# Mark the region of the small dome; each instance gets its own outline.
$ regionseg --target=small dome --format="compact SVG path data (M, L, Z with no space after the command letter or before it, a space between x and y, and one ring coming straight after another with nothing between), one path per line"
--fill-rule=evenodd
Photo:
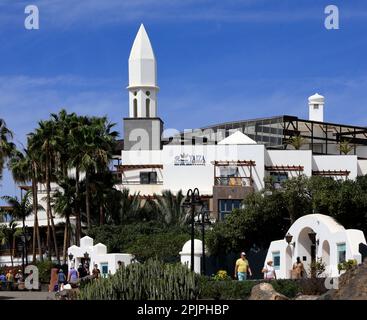
M324 96L321 95L317 93L313 95L308 98L309 103L323 104L325 100Z
M202 241L197 239L194 239L194 253L197 254L202 254ZM191 253L191 239L184 244L184 245L181 253L186 254Z

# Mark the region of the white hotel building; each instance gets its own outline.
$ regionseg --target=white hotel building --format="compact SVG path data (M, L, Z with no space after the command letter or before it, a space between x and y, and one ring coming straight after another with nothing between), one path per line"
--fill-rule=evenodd
M272 176L275 182L302 174L309 177L315 175L329 176L335 179L354 179L359 175L367 174L367 128L325 122L323 117L325 98L318 93L308 98L309 119L305 120L286 115L252 120L238 120L207 127L192 132L178 133L170 137L164 136L163 121L158 117L157 98L158 89L156 59L149 38L142 24L133 44L129 59L129 117L124 119L124 139L121 143L121 156L117 171L121 178L120 188L128 188L132 193L137 192L142 196L152 196L168 189L175 193L182 189L184 195L188 189L197 187L206 199L213 218L221 219L234 208L238 207L247 194L255 190L261 190L264 186L264 179L268 176ZM304 138L304 143L298 151L290 145L289 140L296 135ZM339 149L339 144L347 140L352 150L345 156Z
M308 98L309 119L300 119L295 116L284 115L252 120L239 120L206 127L190 132L179 133L169 136L164 133L163 122L158 114L158 102L157 68L156 59L150 41L143 25L141 25L132 47L129 59L129 116L123 120L124 128L124 139L118 142L116 173L122 180L116 187L120 189L128 188L131 193L137 192L142 197L153 197L160 194L163 190L170 190L175 193L181 190L185 195L188 189L198 188L210 211L213 219L219 220L241 205L241 201L250 193L264 188L264 179L270 175L275 183L301 174L309 177L315 175L329 176L335 179L352 179L367 173L367 127L362 127L324 122L324 98L319 93ZM300 150L296 150L288 143L293 136L302 136L305 140ZM46 212L41 210L38 214L38 222L44 236L47 224ZM342 141L347 141L352 148L347 155L341 154L338 147ZM39 203L44 204L45 187L40 184L38 197ZM10 256L5 253L0 253L0 264L10 263ZM32 215L26 219L26 225L33 229L34 219ZM55 214L55 225L63 224L64 219ZM63 233L61 228L57 235L62 244ZM20 263L20 254L14 260L15 264ZM53 191L59 186L52 184Z

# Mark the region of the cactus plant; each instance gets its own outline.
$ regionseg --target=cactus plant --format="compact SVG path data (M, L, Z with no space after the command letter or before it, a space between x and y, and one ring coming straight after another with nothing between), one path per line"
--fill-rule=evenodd
M98 279L84 286L81 290L77 298L81 300L190 300L198 298L198 276L186 267L180 264L166 264L157 260L149 260L142 264L135 263L122 267L113 275L105 279Z

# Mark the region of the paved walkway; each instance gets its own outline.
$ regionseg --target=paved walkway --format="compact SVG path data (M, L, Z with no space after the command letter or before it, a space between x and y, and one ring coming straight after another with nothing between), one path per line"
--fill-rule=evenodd
M54 300L55 294L56 293L42 292L22 291L0 291L0 301L3 300Z

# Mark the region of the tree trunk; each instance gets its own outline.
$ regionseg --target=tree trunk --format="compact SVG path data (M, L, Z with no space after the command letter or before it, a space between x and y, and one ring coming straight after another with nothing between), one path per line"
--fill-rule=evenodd
M12 267L14 267L13 258L15 254L15 246L16 242L15 239L16 239L14 235L13 234L12 243L11 258L11 263Z
M38 182L36 178L37 176L37 170L35 162L33 162L32 165L32 184L33 206L34 222L33 235L33 263L37 262L36 261L36 242L37 240L37 244L39 253L39 257L40 261L43 261L43 254L41 245L41 241L38 222Z
M80 245L81 231L81 221L80 210L78 202L79 198L79 170L80 169L76 168L76 205L75 209L76 225L76 245L78 246Z
M36 200L37 194L35 191L35 183L33 175L33 167L32 169L32 195L33 209L34 223L33 230L32 249L32 263L35 263L36 261L36 248L37 234L36 230L37 224L36 219L37 215L37 211Z
M66 218L64 230L64 235L63 252L63 260L65 265L67 262L67 249L68 243L67 245L68 229L68 224L67 220L69 219Z
M89 190L89 176L87 171L86 174L86 199L85 197L86 204L86 208L87 224L87 228L89 232L91 226L90 215L90 211Z
M51 224L51 228L54 242L54 246L56 258L59 264L60 264L60 258L58 250L58 246L57 241L55 227L53 218L51 210L51 194L50 171L50 161L49 156L46 162L46 186L47 198L46 196L47 202L47 209L49 216Z
M101 204L99 208L100 216L100 225L103 225L104 223L104 214L103 205Z

